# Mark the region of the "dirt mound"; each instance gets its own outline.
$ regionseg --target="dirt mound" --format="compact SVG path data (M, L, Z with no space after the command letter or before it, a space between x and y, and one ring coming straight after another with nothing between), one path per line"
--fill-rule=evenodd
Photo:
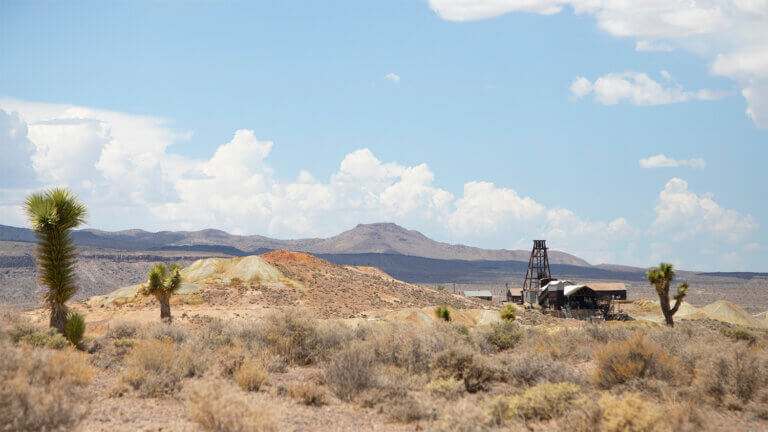
M216 281L221 281L226 282L237 279L243 282L276 282L280 280L282 276L279 271L267 263L260 256L250 256L235 258L209 258L196 261L182 271L182 277L185 282L192 283L210 283Z
M371 266L343 266L346 268L354 271L358 271L367 274L380 277L384 279L393 280L397 280L377 267Z
M739 306L724 300L719 300L700 309L709 318L734 324L751 327L768 328L768 323L754 317Z
M367 271L340 266L305 253L284 251L274 251L261 256L264 260L276 268L287 277L301 284L301 289L284 293L291 299L295 299L294 303L315 311L322 317L350 317L366 312L384 310L397 310L407 308L420 308L447 305L457 309L476 308L481 304L476 301L464 297L394 280L383 272Z

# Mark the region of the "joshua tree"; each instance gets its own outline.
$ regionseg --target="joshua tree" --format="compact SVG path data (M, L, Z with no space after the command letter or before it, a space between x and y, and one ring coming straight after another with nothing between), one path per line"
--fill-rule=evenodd
M180 264L174 263L168 268L162 263L158 263L155 267L150 270L148 274L148 283L142 286L141 295L154 295L160 304L161 310L161 320L166 319L171 320L170 298L181 286Z
M647 275L648 280L655 288L659 296L661 309L666 321L666 324L671 327L674 326L673 315L678 311L683 299L686 295L689 286L687 282L678 285L676 295L674 296L675 304L670 310L670 301L669 296L670 284L675 276L675 271L672 264L666 263L661 263L658 268L652 268L648 270Z
M38 240L36 251L37 264L40 283L48 289L43 298L46 305L50 310L50 325L64 335L68 314L66 303L77 291L74 267L76 263L77 251L70 235L72 230L84 222L87 214L86 208L71 191L61 188L55 188L28 196L24 204L24 209Z

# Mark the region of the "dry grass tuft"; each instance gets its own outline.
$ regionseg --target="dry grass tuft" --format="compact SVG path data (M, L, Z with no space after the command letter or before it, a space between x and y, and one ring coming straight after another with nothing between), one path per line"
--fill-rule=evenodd
M290 395L305 405L312 406L321 406L326 404L328 397L327 393L323 387L316 383L306 381L295 384L290 388Z
M550 420L561 416L567 412L577 398L580 392L580 388L576 385L571 383L542 383L530 388L524 394L511 397L509 401L509 409L508 414L502 417L506 418L514 416L518 416L528 420Z
M136 390L144 397L158 397L176 392L179 388L183 373L176 365L176 350L172 342L151 339L140 341L133 349L127 357L128 370L121 377L121 382Z
M602 412L601 429L607 432L641 432L672 431L665 419L665 413L661 408L652 402L644 399L640 394L628 393L618 397L604 393L599 402Z
M429 392L434 395L449 400L455 400L462 396L465 392L465 388L463 382L452 376L445 378L436 378L430 381L426 387Z
M216 432L273 432L279 430L279 423L275 414L276 408L265 402L255 402L251 400L240 390L221 379L198 381L191 385L188 394L188 403L187 408L189 417L207 431Z
M614 342L595 352L594 356L596 364L596 369L592 378L595 385L602 388L610 388L618 384L622 384L637 378L654 378L667 381L675 379L677 374L684 373L679 368L679 359L671 355L655 343L649 340L641 333L637 332L624 341Z
M233 373L233 377L238 386L247 391L257 391L267 382L269 374L267 369L261 361L256 359L248 359Z

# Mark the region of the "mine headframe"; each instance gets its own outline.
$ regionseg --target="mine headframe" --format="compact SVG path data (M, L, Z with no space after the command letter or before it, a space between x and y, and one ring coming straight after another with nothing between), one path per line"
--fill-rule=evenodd
M538 303L538 296L542 287L552 280L549 261L547 251L546 240L534 240L531 254L529 260L526 276L524 281L522 293L524 302L530 304L534 304Z

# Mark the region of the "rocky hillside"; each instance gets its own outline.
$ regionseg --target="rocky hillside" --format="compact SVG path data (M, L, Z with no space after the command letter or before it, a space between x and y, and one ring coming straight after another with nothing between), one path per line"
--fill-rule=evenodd
M461 245L456 245L434 241L417 231L409 230L392 223L360 224L338 235L325 239L279 240L257 235L240 236L213 229L197 231L165 231L153 233L137 229L113 232L89 229L74 232L74 238L79 245L120 250L203 250L241 256L273 250L292 250L318 254L389 253L439 259L460 260L505 260L528 261L530 250L491 250ZM28 229L0 225L0 242L7 241L34 242L34 234ZM551 263L581 266L590 266L587 262L573 255L553 250L550 254Z

